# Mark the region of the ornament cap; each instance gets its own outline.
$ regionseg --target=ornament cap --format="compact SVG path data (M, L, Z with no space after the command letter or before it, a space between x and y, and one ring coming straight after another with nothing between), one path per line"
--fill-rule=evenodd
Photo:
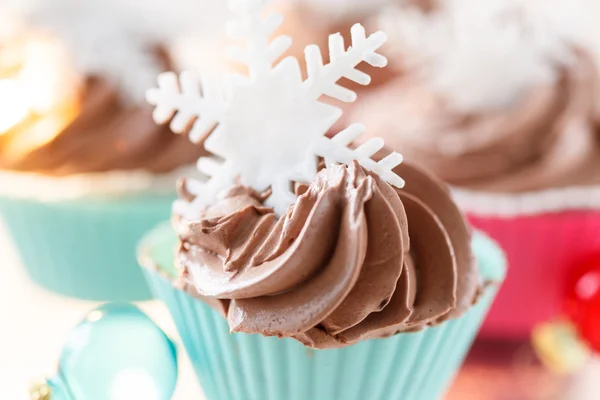
M51 388L49 384L46 380L37 381L33 383L30 389L30 400L51 400Z
M586 345L581 341L577 333L577 328L568 321L560 320L561 319L541 324L535 327L532 333L532 345L541 362L549 369L558 374L569 374L580 370L586 363L590 356L590 352Z

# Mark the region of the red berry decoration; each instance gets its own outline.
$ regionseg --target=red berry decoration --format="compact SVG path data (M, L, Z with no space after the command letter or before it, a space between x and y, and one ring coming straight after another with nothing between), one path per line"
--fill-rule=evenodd
M578 332L581 337L595 352L600 353L600 254L599 254L583 263L581 267L574 269L574 273L569 282L565 306L565 311L577 328Z

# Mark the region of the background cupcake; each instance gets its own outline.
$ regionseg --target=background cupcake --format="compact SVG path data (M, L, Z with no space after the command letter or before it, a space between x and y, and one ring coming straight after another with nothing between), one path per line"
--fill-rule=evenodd
M66 295L98 300L136 300L149 297L149 293L137 266L132 249L145 231L168 216L168 207L174 196L173 182L204 151L186 138L172 135L166 127L158 127L151 121L151 109L143 103L144 90L159 72L174 66L166 48L173 33L156 24L155 13L129 4L111 3L52 2L21 12L29 24L6 35L0 50L2 63L2 83L14 89L14 94L5 100L15 109L0 136L0 212L32 279L47 288Z
M595 62L592 25L587 24L590 4L565 2L546 3L513 1L483 2L457 0L446 2L427 14L413 8L399 8L385 13L380 22L392 30L392 47L407 67L404 75L373 92L367 100L357 106L352 117L363 119L394 148L401 149L408 160L419 162L455 187L456 198L476 226L490 233L507 251L511 269L506 285L484 329L485 334L518 337L526 336L534 324L558 316L563 298L563 283L574 265L600 251L598 187L600 183L600 137L597 126L598 72Z

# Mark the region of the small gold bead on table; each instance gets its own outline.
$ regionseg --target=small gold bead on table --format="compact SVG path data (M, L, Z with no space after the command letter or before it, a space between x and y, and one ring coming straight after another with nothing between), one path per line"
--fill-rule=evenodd
M33 385L30 391L30 400L51 400L51 391L49 386L46 381L38 383Z

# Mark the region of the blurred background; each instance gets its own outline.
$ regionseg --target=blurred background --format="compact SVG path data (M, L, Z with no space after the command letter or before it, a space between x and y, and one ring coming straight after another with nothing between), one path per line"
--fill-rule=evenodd
M290 54L302 58L305 45L316 43L326 49L328 33L347 32L354 22L362 22L368 31L383 30L390 36L383 53L389 58L389 68L369 71L374 78L370 86L358 89L358 102L344 106L344 122L365 122L371 135L384 137L386 144L445 180L473 226L488 233L506 249L510 272L492 312L446 399L456 400L582 400L600 399L600 240L600 1L584 0L272 0L269 5L287 16L282 32L295 37ZM154 123L143 95L161 71L193 69L217 80L229 69L245 72L225 58L225 22L231 17L223 0L0 0L0 261L5 275L0 280L0 390L4 399L28 399L32 380L55 372L61 348L69 332L90 309L106 300L135 301L170 335L177 336L164 307L149 299L132 250L142 233L168 217L176 177L186 174L204 149ZM184 355L175 400L203 398ZM109 270L116 275L85 274L87 270Z

